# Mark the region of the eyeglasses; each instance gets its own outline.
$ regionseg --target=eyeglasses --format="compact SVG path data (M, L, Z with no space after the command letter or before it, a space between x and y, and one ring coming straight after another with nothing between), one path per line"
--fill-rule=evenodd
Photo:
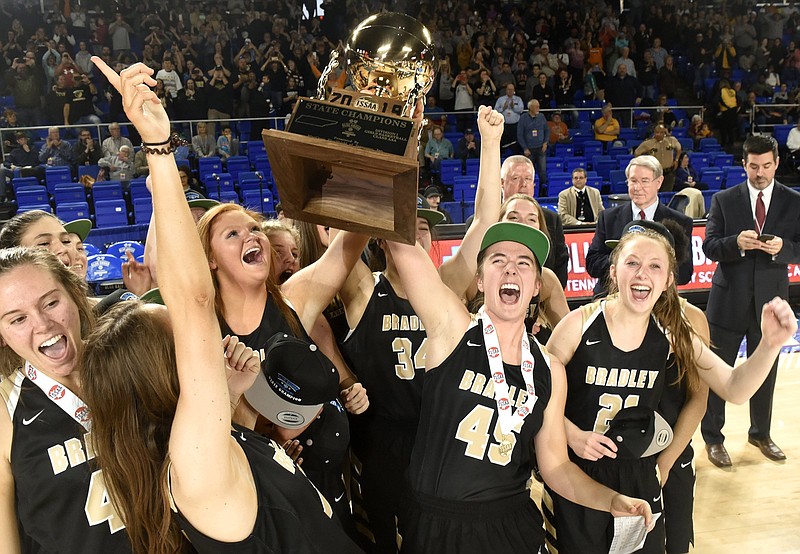
M646 187L653 183L653 180L649 179L641 179L643 180L635 179L628 179L628 185L631 186L639 186Z

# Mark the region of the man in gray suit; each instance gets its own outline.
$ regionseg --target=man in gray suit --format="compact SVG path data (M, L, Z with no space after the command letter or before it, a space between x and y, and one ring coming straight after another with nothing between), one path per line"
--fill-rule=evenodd
M558 196L558 212L564 226L594 224L600 213L604 208L599 190L587 185L587 175L584 168L578 167L572 171L572 187L561 191Z
M774 177L779 163L777 142L770 136L751 136L744 142L743 155L747 181L714 195L709 213L703 250L708 258L719 263L714 274L706 312L713 349L727 363L733 365L743 336L747 338L747 355L751 355L761 340L760 322L763 305L776 296L788 299L788 285L787 264L800 262L800 194L776 181ZM750 401L750 417L749 442L755 446L770 460L785 460L785 455L771 439L770 430L773 394L777 371L777 357L770 374ZM724 436L721 431L725 420L725 402L709 391L708 410L702 422L701 429L710 461L719 467L731 466L731 460L723 444Z

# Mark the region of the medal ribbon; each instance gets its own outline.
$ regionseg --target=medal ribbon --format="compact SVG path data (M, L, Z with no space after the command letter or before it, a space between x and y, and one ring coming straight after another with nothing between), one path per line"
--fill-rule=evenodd
M530 349L530 344L526 332L523 332L521 343L521 372L526 387L527 399L518 409L514 410L509 396L509 387L506 379L496 330L489 316L483 308L479 312L483 329L484 344L487 354L491 376L494 383L494 394L497 405L498 418L501 430L504 435L508 434L519 424L521 429L522 422L532 411L537 399L533 379L534 359Z
M34 367L26 360L24 371L29 380L44 392L46 396L87 431L91 431L90 418L90 411L83 401L69 389Z

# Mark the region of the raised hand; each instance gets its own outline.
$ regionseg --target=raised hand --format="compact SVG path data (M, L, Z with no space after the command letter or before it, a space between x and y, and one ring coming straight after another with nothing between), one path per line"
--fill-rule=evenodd
M131 252L126 251L127 261L122 263L122 268L123 282L126 288L138 296L140 296L152 288L152 277L149 269L146 265L141 263L136 260Z
M780 298L776 297L763 306L761 321L762 340L772 347L780 347L790 338L795 334L798 328L797 320L788 302Z
M478 111L477 118L479 132L481 136L481 141L486 142L492 140L499 141L502 137L504 126L504 119L501 113L487 106L481 106Z
M111 85L122 95L122 103L125 113L139 132L144 142L149 143L160 143L166 141L170 135L170 126L169 119L160 100L150 87L156 87L156 81L152 76L155 71L141 63L134 64L118 74L111 68L98 56L93 56L92 60L106 77Z

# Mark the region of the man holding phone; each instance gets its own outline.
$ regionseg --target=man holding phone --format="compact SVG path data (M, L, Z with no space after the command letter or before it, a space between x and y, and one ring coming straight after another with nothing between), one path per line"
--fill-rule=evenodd
M800 194L774 180L779 161L777 141L769 136L750 136L743 144L743 157L747 181L713 195L703 248L707 257L719 263L713 277L706 313L709 324L712 348L726 362L733 365L743 336L747 338L747 356L751 355L761 340L760 322L762 306L776 295L788 300L788 263L800 263ZM748 442L757 447L769 460L778 461L787 458L770 436L772 401L777 371L777 357L769 376L750 401L750 425ZM724 436L721 431L725 420L725 402L710 390L707 411L701 426L709 459L717 467L728 467L733 464L723 444Z

